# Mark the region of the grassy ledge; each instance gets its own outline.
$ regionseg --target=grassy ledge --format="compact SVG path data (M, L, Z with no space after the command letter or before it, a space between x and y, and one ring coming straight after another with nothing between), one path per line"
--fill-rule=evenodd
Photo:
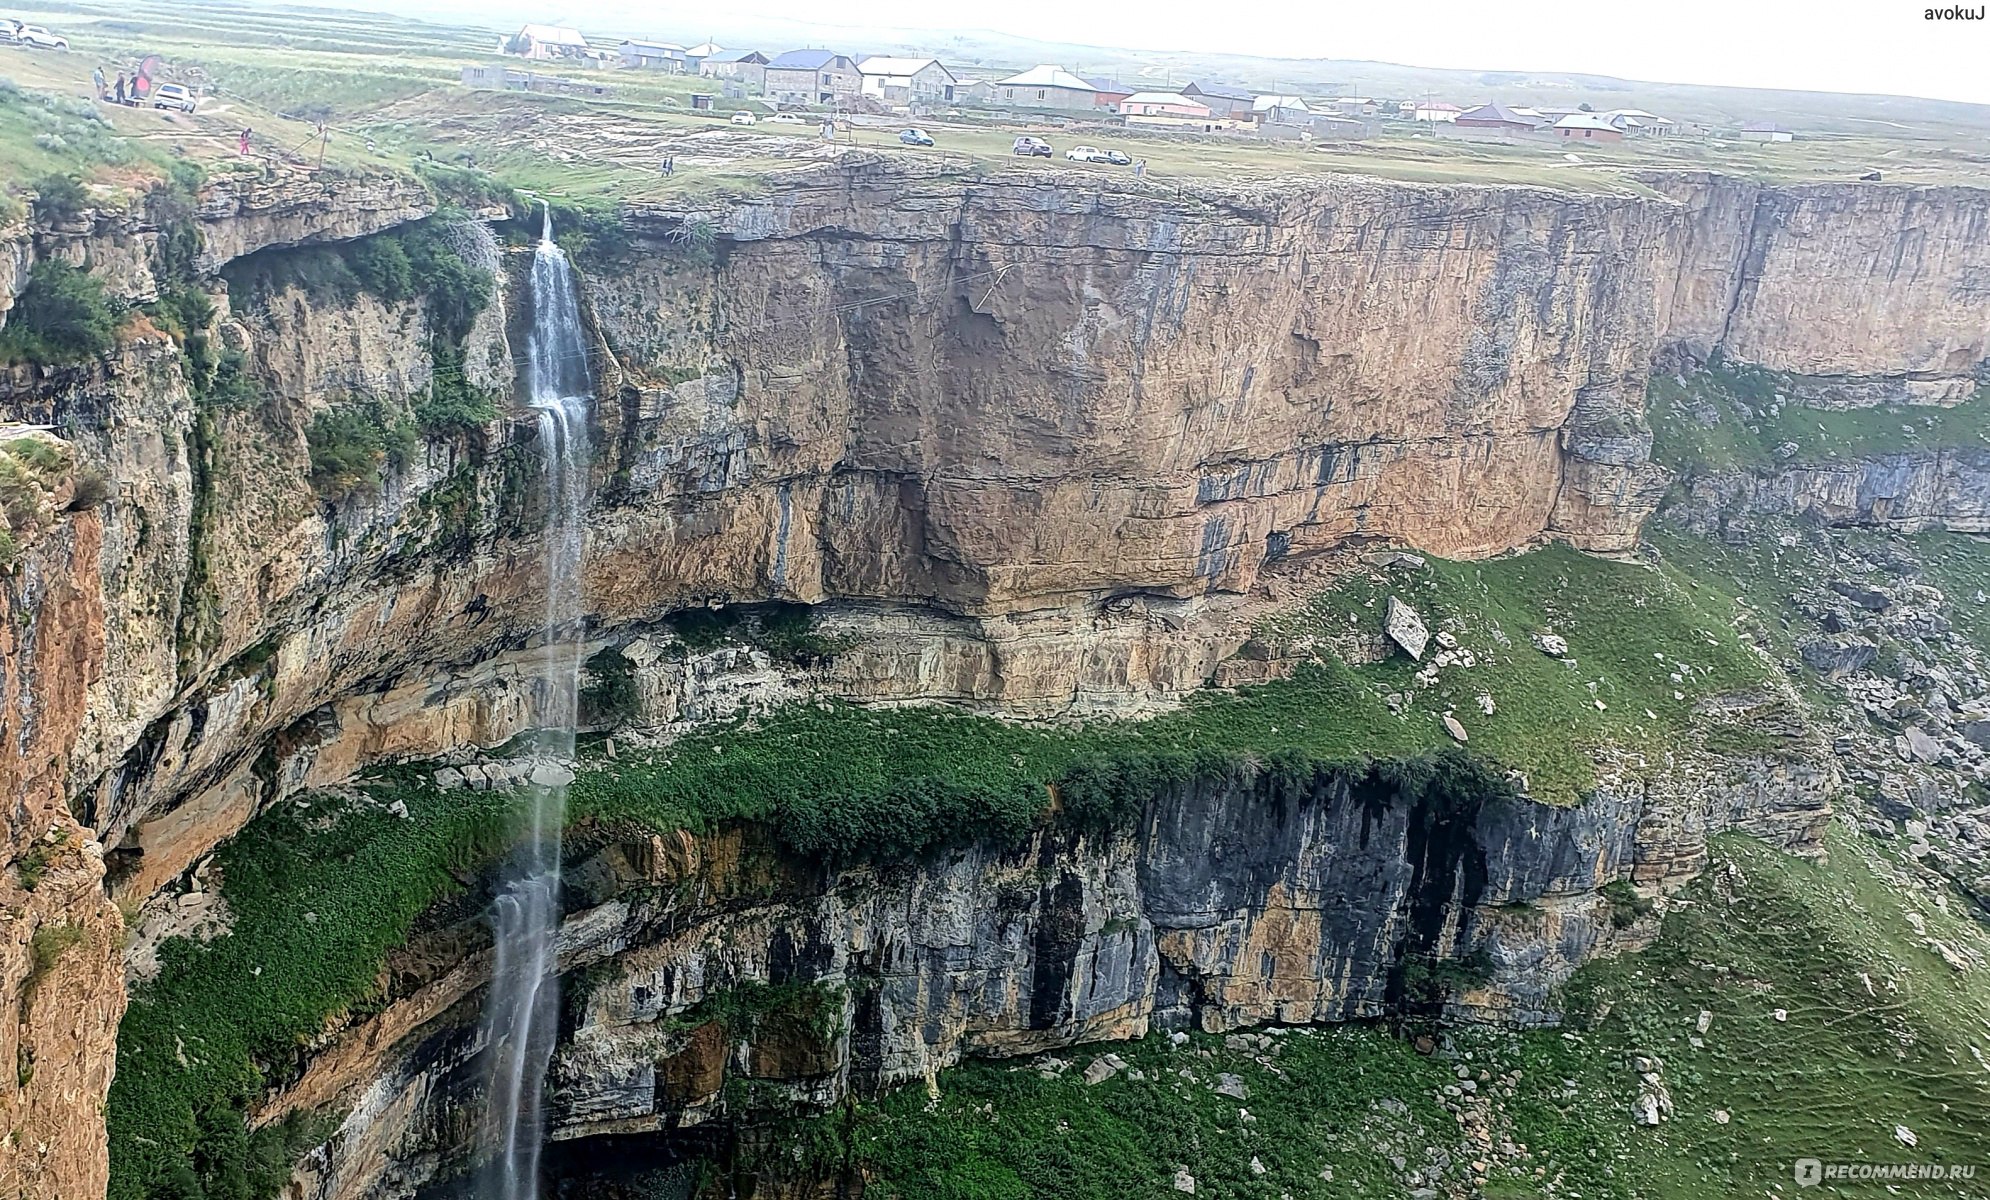
M1378 628L1385 596L1396 591L1474 652L1478 666L1445 670L1435 686L1418 689L1406 658L1354 667L1321 649L1289 679L1194 699L1178 711L1146 722L1106 721L1074 727L1023 726L941 709L869 710L845 704L805 705L686 738L647 760L591 764L572 786L572 822L700 831L730 820L760 822L800 854L906 860L943 844L1020 838L1042 820L1053 784L1073 819L1122 819L1160 786L1251 760L1327 764L1413 756L1450 744L1438 716L1455 706L1480 757L1529 773L1536 797L1571 802L1594 779L1589 754L1607 744L1649 745L1687 731L1694 699L1764 682L1768 665L1735 634L1726 613L1668 568L1608 562L1556 547L1489 563L1442 563L1356 577L1261 637L1325 642L1313 629ZM266 813L219 853L223 891L238 919L233 932L209 944L168 943L158 979L137 989L120 1034L119 1072L110 1099L114 1200L267 1196L254 1164L279 1159L286 1130L243 1135L240 1116L268 1082L288 1077L326 1022L381 1004L380 965L424 910L458 891L506 842L505 798L465 792L437 793L413 770L378 777L365 803L316 795ZM1537 652L1527 635L1549 627L1571 640L1573 664ZM1475 707L1482 689L1498 697L1492 717ZM1398 716L1388 697L1418 692Z
M1691 477L1727 470L1768 470L1789 463L1811 463L1881 454L1961 448L1990 449L1990 387L1981 388L1972 398L1951 407L1893 405L1841 410L1810 408L1791 398L1795 390L1787 378L1766 370L1717 363L1689 376L1653 375L1648 394L1647 411L1654 435L1653 460Z

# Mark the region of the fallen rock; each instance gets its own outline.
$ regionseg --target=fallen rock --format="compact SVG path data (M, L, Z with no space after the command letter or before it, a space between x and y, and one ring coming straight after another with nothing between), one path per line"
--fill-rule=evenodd
M1196 1194L1196 1180L1189 1172L1186 1167L1180 1167L1173 1177L1173 1189L1184 1194L1192 1195Z
M1214 1090L1218 1094L1242 1101L1248 1099L1248 1088L1240 1077L1233 1073L1219 1073Z
M1877 656L1877 647L1871 642L1856 638L1818 638L1805 642L1799 649L1800 658L1810 667L1832 678L1838 678L1862 669L1871 663Z
M1469 734L1459 721L1451 714L1447 713L1442 716L1442 722L1447 732L1456 740L1461 743L1469 742Z
M1547 633L1537 633L1531 636L1532 645L1542 653L1555 658L1562 658L1568 656L1569 648L1567 641L1558 635Z
M1934 763L1940 761L1946 752L1940 743L1919 726L1908 726L1904 735L1908 753L1914 760L1926 763Z
M1385 615L1384 630L1388 637L1419 662L1430 639L1429 631L1421 617L1412 607L1392 594L1388 599Z
M1101 1083L1123 1070L1127 1064L1116 1054L1109 1053L1094 1059L1082 1073L1083 1082L1089 1086Z
M1831 590L1869 611L1878 612L1885 611L1891 604L1891 600L1885 593L1867 585L1845 580L1835 580L1829 585Z

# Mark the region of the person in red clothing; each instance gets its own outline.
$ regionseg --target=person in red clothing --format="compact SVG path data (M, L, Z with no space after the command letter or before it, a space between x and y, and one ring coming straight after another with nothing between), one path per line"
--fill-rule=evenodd
M238 151L240 155L247 156L249 152L252 129L244 127L239 136Z

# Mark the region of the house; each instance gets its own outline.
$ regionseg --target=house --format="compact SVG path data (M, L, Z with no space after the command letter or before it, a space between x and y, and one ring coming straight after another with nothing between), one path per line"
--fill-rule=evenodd
M464 66L461 71L461 83L467 87L567 95L608 96L612 90L609 85L545 75L496 65Z
M1334 97L1328 104L1336 113L1348 116L1371 117L1380 115L1383 105L1376 99L1364 97Z
M1212 115L1225 118L1250 119L1255 98L1248 90L1232 87L1192 82L1181 90L1180 94L1207 107Z
M1263 95L1254 97L1252 115L1260 124L1291 125L1306 125L1315 114L1302 97L1296 96Z
M1616 114L1576 112L1560 119L1553 127L1555 135L1565 140L1578 140L1615 143L1623 141L1628 129L1628 119Z
M1426 101L1413 106L1412 115L1413 119L1420 122L1441 123L1455 122L1464 110L1460 106L1443 101Z
M1639 109L1617 109L1601 114L1608 117L1623 118L1626 136L1653 137L1670 136L1678 131L1676 123L1667 118Z
M684 52L685 56L690 62L694 70L706 59L724 53L724 48L711 41L707 41L688 48Z
M996 86L996 103L1015 107L1072 111L1092 111L1098 107L1098 88L1057 66L1047 64L999 81Z
M1453 123L1460 128L1476 128L1508 133L1530 133L1540 128L1542 124L1538 118L1530 117L1516 110L1497 103L1488 103L1460 112Z
M1755 142L1792 142L1795 136L1792 131L1771 123L1750 123L1742 127L1739 135L1741 140Z
M505 52L524 58L542 60L562 58L583 58L587 56L589 48L586 38L573 28L536 24L527 24L505 43Z
M993 105L997 98L997 86L993 81L977 78L957 77L955 88L955 99L961 103L975 105Z
M872 56L859 63L858 69L862 79L862 92L888 105L899 106L953 103L955 96L956 79L946 67L935 59L879 56Z
M627 67L668 71L674 73L684 73L690 67L685 48L673 43L636 40L625 40L619 47L620 60Z
M757 51L749 50L721 51L699 62L698 70L701 75L714 78L736 80L749 92L760 92L764 87L767 56Z
M808 49L785 52L769 61L765 66L764 95L778 103L801 104L834 104L840 99L853 98L862 92L862 77L851 58L828 50Z
M1204 120L1213 117L1211 108L1181 93L1159 92L1139 92L1130 95L1119 103L1119 111L1128 117L1147 116L1164 116Z
M1095 107L1109 111L1118 112L1120 103L1138 91L1138 87L1122 84L1115 80L1101 77L1085 77L1085 81L1095 87Z

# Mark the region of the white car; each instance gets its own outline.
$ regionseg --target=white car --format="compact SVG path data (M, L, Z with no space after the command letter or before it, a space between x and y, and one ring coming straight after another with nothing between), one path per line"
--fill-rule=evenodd
M1083 145L1078 145L1067 151L1066 156L1068 160L1077 162L1106 163L1110 161L1108 155L1103 151L1095 147Z
M806 125L814 123L808 118L794 113L777 113L769 119L771 123L794 125Z
M54 34L42 27L30 25L22 25L18 31L20 42L29 48L68 51L70 45L65 38Z
M159 85L153 92L150 99L150 107L157 109L174 109L190 114L196 111L197 99L187 86L173 83Z
M756 124L756 117L753 112L746 110L739 110L734 113L730 119L731 123L735 125L750 126Z

